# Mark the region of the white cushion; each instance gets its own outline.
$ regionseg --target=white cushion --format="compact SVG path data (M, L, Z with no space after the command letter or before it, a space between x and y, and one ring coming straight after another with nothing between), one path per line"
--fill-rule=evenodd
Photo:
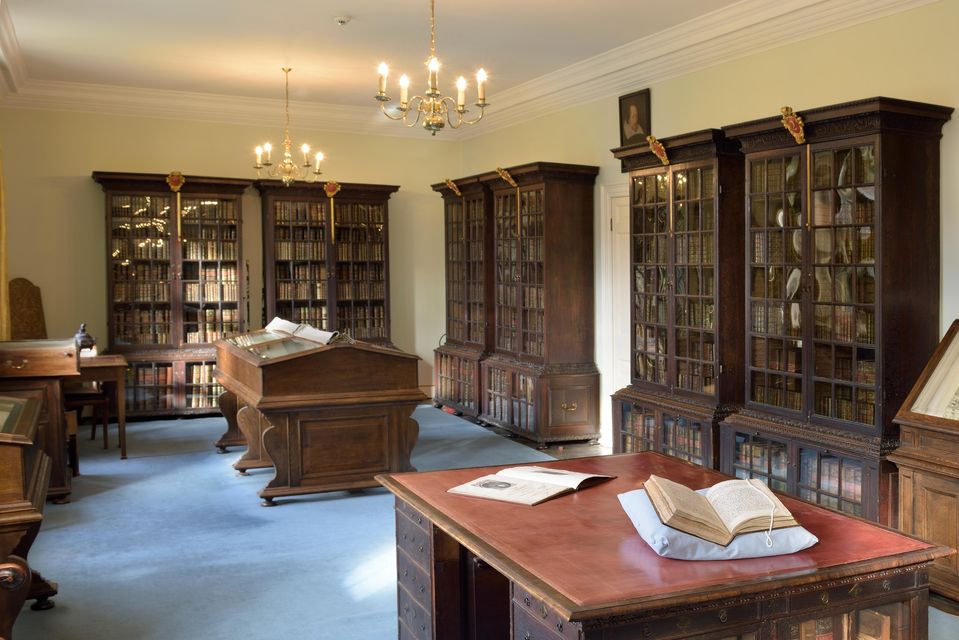
M737 535L726 547L670 527L661 522L644 489L639 489L618 495L622 506L643 540L660 556L674 559L691 560L721 560L766 557L793 553L817 544L818 538L801 526L774 529L771 534L772 546L767 545L766 532L762 531Z

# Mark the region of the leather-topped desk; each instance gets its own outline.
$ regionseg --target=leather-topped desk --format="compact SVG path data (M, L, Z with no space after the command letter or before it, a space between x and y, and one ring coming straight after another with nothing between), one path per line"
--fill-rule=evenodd
M651 472L699 489L728 477L660 454L648 452L537 463L576 471L616 475L616 479L531 507L446 493L449 488L504 467L495 467L381 475L376 478L396 496L399 638L511 637L515 640L556 640L706 638L762 639L853 638L877 621L890 629L889 640L923 640L927 635L928 567L937 558L948 556L953 550L921 541L884 527L781 496L798 521L821 540L804 552L771 558L728 561L694 562L660 558L641 540L619 503L617 494L639 488Z
M80 376L71 380L104 382L113 391L114 407L117 418L119 444L121 452L121 459L127 459L125 424L126 419L125 404L125 380L128 363L123 355L110 354L108 355L84 356L79 359L80 365Z

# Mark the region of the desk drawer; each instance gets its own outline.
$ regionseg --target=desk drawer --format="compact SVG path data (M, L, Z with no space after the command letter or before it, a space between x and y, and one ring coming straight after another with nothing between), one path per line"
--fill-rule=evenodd
M795 595L790 598L789 609L791 614L810 610L821 609L827 606L853 604L871 597L880 596L899 591L912 589L916 587L917 573L911 572L901 575L861 582L846 584L832 588Z
M77 375L79 371L78 354L75 340L39 340L11 341L0 343L0 377L40 377Z
M401 584L398 589L398 615L400 622L401 637L415 638L419 640L425 640L432 637L432 619L430 613L420 605Z
M428 531L429 522L425 516L417 510L407 503L401 500L397 499L395 508L397 512L402 514L411 520L415 524L425 531Z
M548 622L535 614L522 604L514 601L512 605L512 614L511 623L513 640L566 640L579 638L578 634L570 636L563 633L567 626L563 621L557 622L558 628L547 626Z
M432 613L431 585L429 575L422 567L418 566L406 552L400 549L397 554L397 567L398 583L400 587L406 589L410 596L424 608L428 613Z
M513 637L521 639L525 637L526 628L521 632L517 632L524 620L528 619L535 622L537 629L530 628L531 638L538 638L545 637L560 640L576 640L580 639L579 624L571 623L550 607L545 601L518 585L514 583L512 587L512 598L513 624L514 630ZM547 632L552 635L543 635Z
M431 567L430 552L430 534L407 517L398 511L396 519L396 535L397 547L405 551L416 564L426 572Z

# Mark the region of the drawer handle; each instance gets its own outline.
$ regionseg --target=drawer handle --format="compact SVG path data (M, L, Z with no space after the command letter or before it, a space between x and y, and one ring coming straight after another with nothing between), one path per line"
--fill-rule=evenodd
M532 640L533 637L531 632L530 631L526 631L524 635L524 640Z
M561 633L563 630L563 622L561 621L557 621L555 625L557 631Z
M721 623L726 623L728 619L727 611L725 609L721 609L723 610L720 610L718 618Z
M530 607L531 605L531 600L529 596L525 596L524 598L524 602L525 606Z
M12 360L7 360L6 365L14 369L19 370L24 369L28 363L28 359L22 358L17 364Z
M890 591L891 587L891 581L887 579L882 582L882 587L883 591Z
M544 602L541 606L541 615L543 619L547 618L548 614L548 610Z
M828 592L822 592L820 595L820 599L823 604L828 604L829 602L829 596Z
M577 410L578 406L577 402L573 402L568 404L565 402L561 403L561 409L564 411L572 412Z

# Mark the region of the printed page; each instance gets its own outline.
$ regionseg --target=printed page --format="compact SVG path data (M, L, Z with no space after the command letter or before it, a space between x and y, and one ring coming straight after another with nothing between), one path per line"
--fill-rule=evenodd
M299 326L293 333L297 336L317 343L325 345L327 344L338 335L338 332L329 332L318 329L305 324Z
M266 331L287 333L292 335L297 329L299 325L288 321L278 317L275 317L264 327Z
M569 491L566 487L557 485L510 478L499 474L491 474L447 490L452 493L529 505L533 505L555 495Z
M651 475L644 485L648 496L661 521L666 525L723 545L727 544L732 536L705 496L683 485L659 476Z
M744 523L754 518L760 520L767 526L769 518L775 507L775 516L779 518L790 517L789 512L774 494L760 480L752 479L747 481L743 480L730 480L718 483L705 492L707 498L728 528L734 532Z
M586 480L611 478L612 476L582 473L558 469L535 466L525 466L504 469L498 472L498 475L508 478L558 485L572 489L578 489Z

